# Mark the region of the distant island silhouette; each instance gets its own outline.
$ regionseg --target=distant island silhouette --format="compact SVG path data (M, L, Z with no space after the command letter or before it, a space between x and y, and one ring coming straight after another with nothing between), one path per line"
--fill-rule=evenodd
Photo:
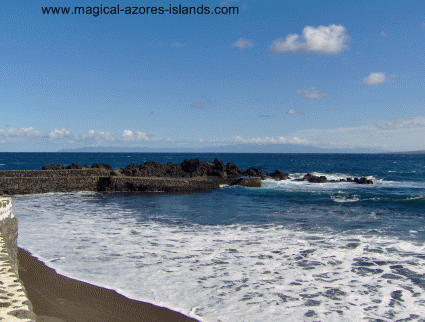
M90 147L85 147L70 149L62 149L57 152L69 152L80 153L84 152L91 153L387 153L391 152L380 149L363 148L343 149L339 149L321 148L312 146L292 144L238 144L236 145L230 145L214 147L209 147L193 148L189 147L167 148L135 147L106 147L102 146Z

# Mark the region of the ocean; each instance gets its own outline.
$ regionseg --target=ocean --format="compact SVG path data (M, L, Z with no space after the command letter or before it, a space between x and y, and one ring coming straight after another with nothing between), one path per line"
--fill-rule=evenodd
M214 191L176 195L154 194L109 195L91 192L14 195L13 212L19 221L19 246L27 250L61 274L116 291L130 298L164 306L205 322L304 321L425 321L425 155L393 154L256 154L102 153L0 153L0 170L31 170L51 163L80 164L107 163L115 168L152 161L180 163L185 159L197 158L212 162L216 156L225 163L233 162L241 168L257 167L268 173L277 169L289 173L291 178L300 178L308 172L334 179L365 176L374 181L374 185L360 185L350 182L313 184L306 182L263 180L261 188L225 187Z

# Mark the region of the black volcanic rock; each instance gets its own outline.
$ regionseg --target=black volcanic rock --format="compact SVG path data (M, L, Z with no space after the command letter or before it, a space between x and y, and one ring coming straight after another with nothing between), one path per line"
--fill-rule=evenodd
M227 177L226 166L224 163L217 158L213 161L213 162L207 174L209 176L226 177Z
M264 181L265 177L261 169L254 168L250 168L242 173L244 174L243 175L248 176L261 177Z
M72 164L66 167L66 169L81 169L84 167L75 163L72 163Z
M52 164L44 166L43 165L42 170L62 170L66 169L64 165L60 164Z
M324 176L320 176L320 177L313 175L309 173L303 177L304 182L306 180L311 183L324 183L328 182L327 178Z
M104 169L110 171L114 170L113 169L112 166L105 164L101 164L95 163L90 167L93 168L100 169Z
M222 171L226 171L226 165L222 161L217 158L215 158L215 161L214 159L212 169L215 170Z
M121 167L120 169L117 169L111 172L110 175L113 176L124 176L123 170L124 171Z
M368 178L362 177L360 178L354 178L354 182L356 182L358 184L373 184L373 181L371 180L366 179Z
M130 164L123 169L122 173L127 176L139 176L140 174L139 166L135 164Z
M244 170L239 169L234 163L230 162L226 164L226 170L227 176L238 176L242 175L243 171Z
M283 180L291 179L289 178L289 174L281 172L281 171L277 169L272 173L266 173L266 176L270 177L278 181Z
M182 168L182 164L174 164L170 162L165 165L165 174L163 174L167 177L174 177L172 178L184 177L188 175L184 172Z
M185 159L181 164L182 168L183 171L191 177L195 177L206 176L212 171L212 164L207 162L204 162L198 159L193 159L189 160Z
M258 168L250 168L246 170L239 169L236 164L230 162L226 165L216 157L213 162L207 162L197 159L185 160L179 164L174 164L170 162L164 165L155 161L150 161L139 165L135 164L130 164L123 169L121 168L114 171L110 165L94 163L91 167L93 169L101 169L109 171L109 175L116 180L122 180L116 177L140 177L137 179L158 177L167 178L186 178L201 177L198 179L207 179L207 177L214 177L223 184L233 184L240 181L239 185L243 185L239 177L243 176L256 177L264 180L265 176L262 170ZM358 184L373 184L373 181L364 177L358 178L349 178L337 180L329 180L324 176L316 176L308 172L302 179L294 179L294 181L307 181L311 183L342 182L354 182ZM61 164L52 164L42 167L42 170L61 170L70 169L74 170L85 169L91 169L86 165L83 166L73 163L67 167ZM290 179L288 174L277 169L273 172L265 174L276 180L285 180ZM120 189L126 189L126 191L141 191L140 187L120 185ZM248 180L247 184L261 185L261 179L255 181ZM100 185L109 185L106 181ZM109 188L113 190L116 188Z
M158 162L154 161L150 161L143 164L142 164L138 167L139 169L140 174L138 175L145 177L160 177L164 176L166 168L167 167Z

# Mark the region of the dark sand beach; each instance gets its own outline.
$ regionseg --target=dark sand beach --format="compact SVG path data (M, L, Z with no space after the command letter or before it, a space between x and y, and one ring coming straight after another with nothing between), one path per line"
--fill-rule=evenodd
M60 275L20 247L18 251L19 269L19 275L25 286L28 297L33 305L34 312L37 316L37 321L48 322L59 322L64 321L68 322L123 321L129 322L134 321L149 321L196 322L197 320L187 317L181 314L165 308L156 306L151 304L129 299L112 290L99 287Z

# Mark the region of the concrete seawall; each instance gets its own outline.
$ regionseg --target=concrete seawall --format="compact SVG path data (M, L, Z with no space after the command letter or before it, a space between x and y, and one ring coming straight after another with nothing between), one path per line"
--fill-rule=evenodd
M7 171L0 171L0 194L6 194L10 195L19 194L31 194L36 193L59 192L86 191L96 191L99 177L109 175L109 172L101 169L89 169L87 170L21 170L15 171L11 170Z
M18 275L17 243L18 229L17 221L12 212L12 198L0 198L0 320L11 322L16 321L27 322L36 321L36 317L33 311L31 302L29 301L24 287Z
M114 176L110 175L110 171L101 169L82 169L80 170L18 170L0 171L0 195L29 194L55 192L94 191L105 191L110 192L121 191L144 192L187 192L204 191L218 189L222 184L233 185L238 185L250 187L261 187L261 180L257 178L248 179L234 178L206 179L206 177L196 178L182 178L154 177L146 178L142 177L120 176Z

